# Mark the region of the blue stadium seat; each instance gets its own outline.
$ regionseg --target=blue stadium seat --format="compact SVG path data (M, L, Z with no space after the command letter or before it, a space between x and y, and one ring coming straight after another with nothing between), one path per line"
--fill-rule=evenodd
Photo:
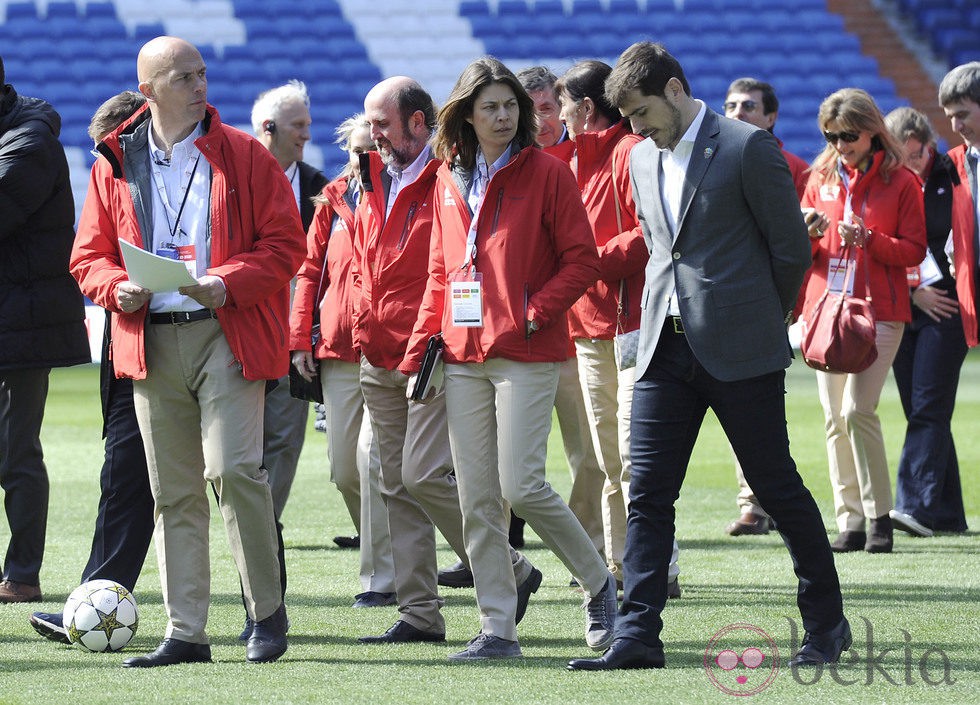
M459 12L461 16L471 18L476 16L485 17L490 15L490 11L488 3L484 0L465 0L459 4Z

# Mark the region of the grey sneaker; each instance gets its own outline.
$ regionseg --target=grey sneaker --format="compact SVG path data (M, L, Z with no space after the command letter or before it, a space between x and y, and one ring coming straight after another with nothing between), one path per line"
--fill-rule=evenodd
M518 642L504 639L482 632L469 642L465 650L448 655L450 661L473 661L490 659L521 658L522 653Z
M603 651L611 645L614 637L614 629L617 612L617 589L615 577L610 573L605 587L597 594L584 600L583 607L586 611L586 644L595 651Z
M894 527L899 529L913 536L922 537L932 537L934 534L933 530L919 522L912 515L894 510L890 510L889 515Z

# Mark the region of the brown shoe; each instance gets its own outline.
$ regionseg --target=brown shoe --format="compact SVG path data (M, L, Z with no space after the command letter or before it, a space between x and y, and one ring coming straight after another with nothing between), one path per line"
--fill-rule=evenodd
M11 603L42 602L42 594L39 585L31 585L10 580L3 580L0 584L0 603Z
M836 540L830 544L832 551L837 552L852 552L864 550L867 539L867 535L865 531L854 531L846 530L840 532Z
M751 512L745 512L739 519L734 521L726 527L726 531L730 536L751 535L764 535L769 533L770 527L770 519L766 516L760 516Z

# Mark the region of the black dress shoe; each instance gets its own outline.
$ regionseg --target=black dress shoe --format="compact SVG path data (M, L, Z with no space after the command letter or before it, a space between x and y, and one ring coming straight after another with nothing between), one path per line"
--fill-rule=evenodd
M333 538L333 541L338 547L346 549L360 549L360 538L358 534L354 536L337 536Z
M391 643L426 642L445 642L445 633L427 632L421 630L402 620L398 620L383 634L376 636L366 636L358 638L358 642L370 644Z
M469 588L474 586L474 581L472 571L462 561L459 561L446 568L439 570L437 582L439 586L455 588Z
M838 662L843 651L848 650L852 643L852 633L848 622L845 617L832 631L822 635L816 635L808 633L804 636L802 647L788 662L789 667L806 667Z
M288 645L286 636L288 628L288 623L285 606L282 604L271 616L255 622L251 635L246 644L246 659L252 663L262 663L275 661L285 653Z
M586 670L590 671L607 670L661 668L665 668L665 657L662 649L650 647L634 639L622 638L617 638L601 657L594 659L574 659L568 662L567 670Z
M209 644L192 643L173 638L168 638L161 643L156 650L143 656L127 658L123 662L123 667L147 668L185 663L211 662L211 652Z
M254 621L246 615L242 631L238 637L238 641L246 642L250 637L254 628Z
M31 625L37 633L47 639L65 644L70 644L69 638L63 624L63 615L60 613L52 613L34 612L29 619Z
M863 531L852 531L846 530L841 532L835 541L830 544L833 552L852 552L864 550L867 539L867 534Z
M870 553L891 553L893 549L893 525L890 516L887 514L877 518L871 519L864 550Z
M525 614L529 599L531 594L536 592L540 586L543 577L541 572L537 569L532 567L531 572L524 582L517 586L517 602L515 620L515 624L519 624Z
M355 608L370 608L397 605L396 593L392 592L382 592L368 591L355 595L355 600L352 606Z

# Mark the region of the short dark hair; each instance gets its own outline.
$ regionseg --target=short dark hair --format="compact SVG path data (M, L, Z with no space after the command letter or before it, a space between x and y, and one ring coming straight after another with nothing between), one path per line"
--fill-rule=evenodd
M110 98L100 105L93 115L88 128L88 134L95 142L99 142L108 134L114 130L145 104L146 98L140 93L130 90L126 90Z
M463 169L472 169L476 163L476 156L479 145L473 125L466 120L473 115L475 102L480 92L488 86L497 83L509 86L515 94L519 109L517 132L514 140L517 150L535 144L536 122L533 102L515 75L498 59L488 56L473 61L462 72L439 114L439 126L433 141L433 151L439 159L449 160L454 158Z
M397 103L404 127L407 131L410 117L420 110L423 114L426 126L431 134L435 129L437 124L436 107L429 93L417 82L413 81L396 92L394 98Z
M597 60L586 60L573 65L558 81L555 86L556 92L560 94L563 90L573 100L577 103L587 97L592 100L598 112L612 124L616 124L622 119L617 108L607 100L604 91L605 81L613 69L607 64Z
M610 104L619 107L625 102L626 95L633 90L639 90L643 95L665 97L665 86L672 77L678 79L687 95L691 95L689 84L679 63L661 43L639 42L629 47L619 58L605 84L605 95Z
M558 96L558 90L556 84L558 79L552 71L545 66L532 66L519 71L516 76L526 92L530 93L535 91L550 90L554 92L556 100Z
M939 88L939 104L944 107L957 102L968 100L980 105L980 61L973 61L953 68L943 79Z
M726 97L736 92L747 93L754 91L758 91L762 94L763 113L767 115L778 111L779 107L779 102L774 89L770 83L750 77L743 77L735 80L730 84L726 93Z

